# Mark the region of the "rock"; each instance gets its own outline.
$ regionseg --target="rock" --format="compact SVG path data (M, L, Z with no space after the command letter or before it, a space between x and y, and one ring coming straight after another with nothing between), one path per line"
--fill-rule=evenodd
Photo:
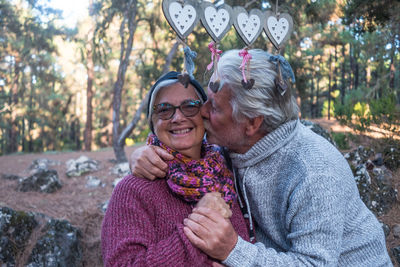
M60 181L56 170L49 170L37 169L35 173L28 177L20 179L18 185L17 190L24 192L31 191L35 191L45 193L52 193L61 188L62 186Z
M31 253L26 266L55 266L53 267L62 266L82 266L82 250L78 238L80 234L79 230L75 228L66 220L61 220L49 219L45 228L43 231L47 231L45 233L37 242Z
M17 175L11 174L2 174L2 179L11 180L18 180L22 178L22 177Z
M398 246L391 249L393 255L398 263L399 265L400 263L400 246Z
M400 146L391 146L387 148L386 148L383 153L384 155L384 163L389 169L393 171L397 170L400 166Z
M336 148L337 146L331 135L331 134L318 124L311 121L305 120L300 120L301 123L314 132L328 140L331 144L332 143Z
M15 211L7 207L0 207L0 260L1 266L28 266L32 267L41 266L47 266L51 267L62 266L82 266L82 251L79 239L81 235L78 229L74 228L70 223L64 220L57 220L42 214L29 212ZM23 255L30 256L25 258Z
M75 176L80 176L87 173L92 172L99 170L99 162L95 160L93 160L85 156L81 156L76 160L71 159L66 162L67 170L66 174L68 177Z
M395 224L392 228L393 236L396 238L400 238L400 224Z
M122 178L118 178L113 181L112 186L114 187L124 178L120 177Z
M49 169L49 166L54 166L62 164L60 163L62 162L58 161L51 160L44 158L41 158L33 160L32 164L30 165L29 170L34 170L41 169L45 170Z
M111 168L111 174L114 174L120 176L118 177L123 177L129 174L131 174L128 161L123 163L120 163Z
M373 159L373 163L377 166L382 166L384 164L383 160L382 153L377 153L375 156L374 161Z
M397 198L397 192L391 185L392 176L391 172L387 170L385 166L376 167L370 158L374 157L374 150L359 146L357 149L346 154L345 157L348 161L353 172L357 186L359 190L360 196L366 206L378 216L379 216L387 212L395 202Z
M39 224L35 219L33 213L19 212L15 211L7 207L0 207L0 263L7 263L7 265L1 265L4 266L14 266L17 260L17 258L22 252L32 233L34 228Z
M95 188L100 186L104 186L105 184L101 182L101 181L98 177L94 176L86 176L87 184L86 182L86 187L89 188Z
M390 227L386 224L382 222L380 222L386 238L390 233Z
M105 213L108 207L109 201L108 199L107 201L106 201L100 205L100 209L101 209L103 213Z

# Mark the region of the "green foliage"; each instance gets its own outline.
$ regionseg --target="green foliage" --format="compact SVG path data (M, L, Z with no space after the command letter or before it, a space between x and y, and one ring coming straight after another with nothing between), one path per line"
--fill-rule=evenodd
M370 101L369 105L370 109L371 117L372 122L378 125L383 129L387 130L389 132L393 135L400 136L400 106L396 106L396 97L393 93L389 95L375 100Z
M347 135L345 133L337 132L332 132L332 137L338 147L342 150L346 150L350 148L349 145L349 141Z

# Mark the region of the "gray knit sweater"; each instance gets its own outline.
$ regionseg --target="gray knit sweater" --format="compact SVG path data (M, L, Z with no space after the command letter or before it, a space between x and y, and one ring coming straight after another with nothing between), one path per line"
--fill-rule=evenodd
M240 237L234 249L223 263L229 266L363 266L392 266L386 248L383 230L376 218L366 207L361 200L351 170L346 161L339 151L327 141L304 126L297 120L286 123L259 141L245 154L230 153L233 165L237 170L239 184L250 215L255 223L256 237L257 242L252 244L241 239Z

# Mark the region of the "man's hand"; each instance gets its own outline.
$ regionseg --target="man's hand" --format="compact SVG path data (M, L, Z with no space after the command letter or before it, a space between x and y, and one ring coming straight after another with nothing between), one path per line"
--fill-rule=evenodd
M157 178L164 178L168 171L168 164L164 162L167 160L172 160L174 157L165 150L160 147L149 145L138 148L133 151L129 159L129 166L131 171L134 176L145 178L150 180L154 180Z
M187 219L184 220L184 232L192 244L200 249L205 253L211 257L222 261L226 259L237 243L238 237L229 219L225 219L219 212L209 208L203 207L199 207L194 209Z

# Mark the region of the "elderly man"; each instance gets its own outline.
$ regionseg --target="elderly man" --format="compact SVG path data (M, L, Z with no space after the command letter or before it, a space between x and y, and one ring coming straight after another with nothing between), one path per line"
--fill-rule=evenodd
M201 109L209 142L217 144L228 149L240 197L245 215L249 220L250 232L256 234L253 242L244 241L235 232L230 222L213 210L205 208L195 208L185 221L185 234L192 243L210 256L229 266L392 266L386 248L383 230L375 217L366 207L361 200L351 171L346 161L337 149L324 139L303 126L298 119L298 108L285 80L291 76L291 68L281 56L273 56L261 50L249 50L251 57L246 70L242 71L239 67L243 61L238 50L232 50L225 53L218 62L218 70L211 79L208 90L208 99ZM156 147L145 147L131 155L131 169L136 175L151 179L165 176L166 163L162 160L170 160L169 155ZM247 86L249 82L254 80L253 86Z

